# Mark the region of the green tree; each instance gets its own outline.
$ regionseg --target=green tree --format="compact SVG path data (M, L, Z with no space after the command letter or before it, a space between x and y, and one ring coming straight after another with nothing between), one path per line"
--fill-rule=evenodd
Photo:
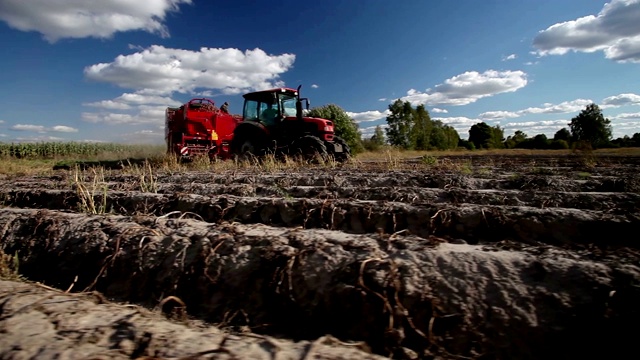
M443 124L440 120L435 120L432 125L429 147L428 149L435 149L442 150L453 149L457 148L460 138L458 133L453 127Z
M373 135L368 139L363 139L363 145L366 151L379 151L385 143L384 133L381 126L377 125L375 129L374 135Z
M430 140L433 128L433 123L427 110L424 105L420 104L415 110L412 119L413 121L410 133L411 143L410 147L416 150L426 150L431 147Z
M549 141L546 135L544 134L537 134L533 139L533 148L538 149L545 149L549 148Z
M562 128L555 133L554 136L553 140L563 140L569 142L571 139L571 132L565 128Z
M386 130L387 141L392 145L400 147L404 149L409 149L411 146L411 129L413 124L414 110L409 102L403 102L399 99L389 106L389 110L391 113L386 119L388 126Z
M469 130L469 141L474 144L476 149L481 149L486 148L491 138L492 134L490 126L484 122L473 124Z
M473 125L469 130L469 141L473 143L476 148L482 149L504 148L504 130L498 125L492 127L485 123L481 122Z
M356 122L348 116L348 115L340 106L333 104L330 104L310 109L307 116L327 119L333 121L335 134L344 139L349 146L353 154L362 152L364 148L362 144L361 135L358 130L358 126Z
M568 124L571 130L572 140L584 143L590 144L592 148L602 147L610 142L612 135L610 120L604 117L598 105L592 103L579 113L576 117L572 118L571 122Z
M374 135L371 137L371 141L375 143L376 145L383 146L385 143L385 138L384 133L381 126L379 124L375 129Z
M520 130L516 130L514 134L515 135L507 137L506 141L505 142L505 147L510 149L518 147L518 145L526 141L528 136L527 134Z

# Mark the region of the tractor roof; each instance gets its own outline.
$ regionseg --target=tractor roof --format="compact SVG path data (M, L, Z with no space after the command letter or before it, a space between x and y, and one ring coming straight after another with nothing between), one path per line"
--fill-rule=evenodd
M242 96L246 99L250 99L259 100L263 98L264 97L271 96L271 94L276 93L288 93L292 95L297 95L297 90L295 89L283 87L281 88L276 88L265 90L248 93Z

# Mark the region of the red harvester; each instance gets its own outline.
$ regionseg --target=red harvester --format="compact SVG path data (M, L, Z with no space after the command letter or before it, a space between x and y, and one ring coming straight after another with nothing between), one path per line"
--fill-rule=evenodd
M165 137L168 153L173 153L181 159L188 160L196 156L219 157L226 160L231 157L230 145L236 125L242 121L242 116L228 114L217 108L212 100L205 98L195 98L177 108L168 107L166 111L165 126Z

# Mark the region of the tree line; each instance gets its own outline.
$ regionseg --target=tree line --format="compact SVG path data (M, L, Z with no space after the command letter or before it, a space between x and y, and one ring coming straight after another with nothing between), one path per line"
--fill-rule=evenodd
M611 123L609 119L605 118L599 106L592 103L584 109L567 124L569 128L563 128L557 131L551 140L544 134L540 134L530 137L521 130L515 131L514 135L504 138L504 131L499 125L491 126L483 122L475 124L469 129L469 140L460 143L467 148L494 149L507 148L546 149L591 148L640 147L640 133L635 133L630 137L626 135L613 140Z
M468 140L461 139L454 128L438 120L433 120L424 105L413 106L407 101L397 100L388 106L389 114L386 118L387 128L383 130L381 126L377 126L374 133L371 137L363 139L357 123L339 106L332 104L311 109L307 115L333 120L336 134L341 136L355 153L366 150L375 151L387 144L404 150L448 150L462 147L470 150L483 149L523 148L528 149L567 149L571 148L640 147L640 133L613 139L610 119L605 118L597 104L590 104L568 123L568 128L563 128L557 131L552 139L543 134L539 134L532 137L520 130L505 138L504 131L499 125L491 126L482 121L471 126Z

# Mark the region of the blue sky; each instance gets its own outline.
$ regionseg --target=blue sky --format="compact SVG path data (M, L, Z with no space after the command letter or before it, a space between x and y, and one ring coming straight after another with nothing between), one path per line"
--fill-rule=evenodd
M387 106L397 98L426 106L432 117L454 126L465 139L470 126L481 121L502 126L507 136L520 129L532 136L541 133L551 136L589 103L597 103L612 122L614 137L640 132L640 0L543 0L529 1L507 0L409 0L393 1L371 0L276 1L212 0L0 0L0 40L3 50L0 62L4 80L0 84L0 141L86 140L134 143L163 143L165 107L179 105L194 97L208 96L218 104L228 101L233 113L241 113L242 93L278 86L303 87L303 95L311 98L311 106L338 104L356 120L365 138L371 135L376 125L385 125Z

